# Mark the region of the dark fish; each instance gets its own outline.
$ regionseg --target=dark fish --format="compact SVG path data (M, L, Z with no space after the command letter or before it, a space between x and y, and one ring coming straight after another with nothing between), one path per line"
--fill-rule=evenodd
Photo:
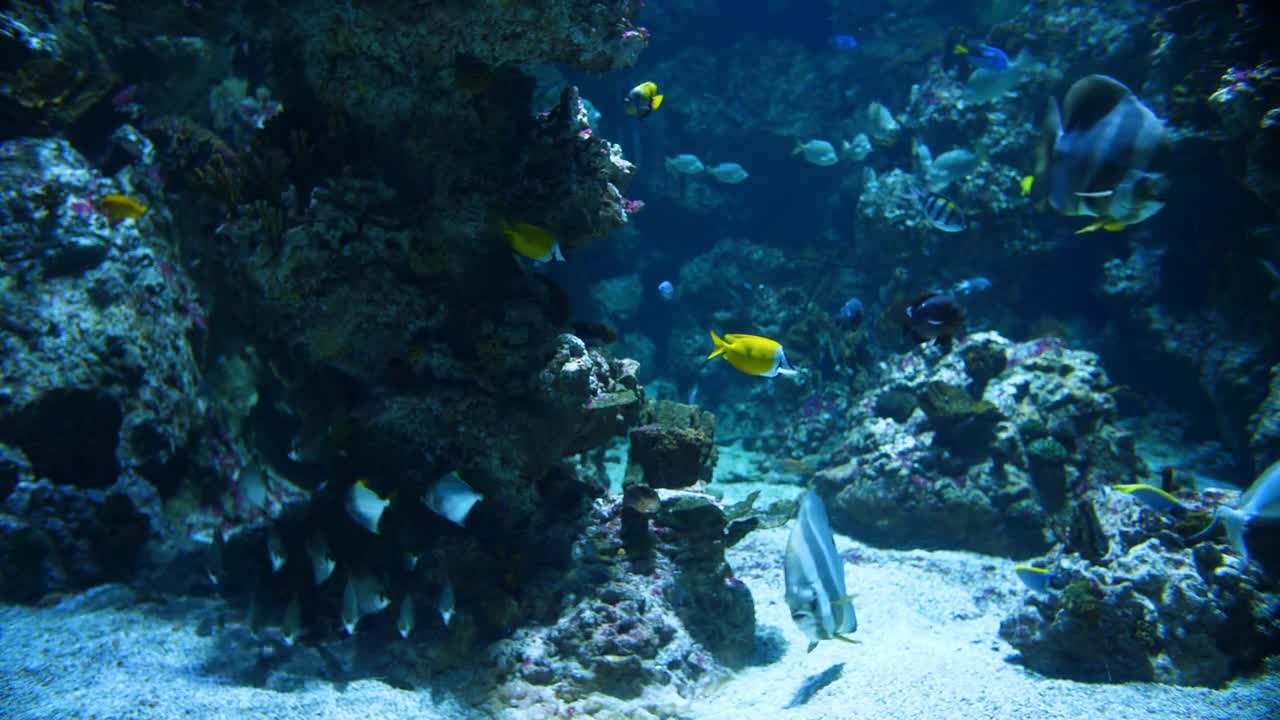
M796 522L791 531L784 557L785 600L790 608L792 619L808 638L810 652L820 640L835 639L847 640L842 634L856 632L857 620L852 601L846 590L842 558L836 551L828 517L822 499L810 489L801 499Z
M1049 202L1053 208L1064 215L1098 217L1099 221L1085 229L1117 229L1149 218L1164 206L1169 184L1166 172L1169 163L1170 141L1165 124L1122 83L1105 75L1089 75L1073 84L1065 97L1061 114L1056 103L1050 99L1037 166L1037 175L1046 174Z
M914 342L921 343L936 339L941 346L949 347L954 337L962 332L965 321L965 312L953 294L944 292L931 292L895 307L894 313L907 334Z
M849 298L841 308L837 316L839 321L844 325L851 328L857 327L863 319L864 315L864 307L862 302L857 298Z
M576 321L570 324L574 334L585 342L598 342L602 344L612 344L618 340L618 333L614 328L604 323L581 321Z
M800 706L806 703L820 690L831 684L841 676L844 663L837 663L822 671L806 678L797 690L788 704L783 709L788 709Z

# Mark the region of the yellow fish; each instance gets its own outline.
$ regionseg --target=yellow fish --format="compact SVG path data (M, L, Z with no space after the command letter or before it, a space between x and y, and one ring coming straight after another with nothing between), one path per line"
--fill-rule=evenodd
M109 224L114 225L125 219L139 219L149 208L138 201L124 195L116 194L111 194L100 199L97 204L100 211L107 217Z
M541 262L564 261L558 241L550 232L538 226L528 223L521 222L511 223L504 221L500 223L500 229L506 237L511 248L517 253L527 258Z
M1114 232L1122 230L1127 227L1126 223L1110 218L1102 218L1078 230L1074 234L1078 235L1102 229L1110 232Z
M1022 197L1026 197L1031 193L1035 180L1035 175L1029 175L1022 178L1019 184Z
M709 360L722 355L733 367L746 374L765 377L774 377L780 374L789 375L797 372L786 359L782 346L777 341L759 336L740 334L728 334L722 338L713 331L709 333L715 349L706 357Z
M626 110L627 114L643 118L661 105L664 96L658 93L658 86L652 82L644 82L632 88L628 95Z

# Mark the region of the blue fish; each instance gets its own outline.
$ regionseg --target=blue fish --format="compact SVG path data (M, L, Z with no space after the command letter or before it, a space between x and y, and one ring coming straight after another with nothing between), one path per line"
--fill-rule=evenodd
M664 301L669 301L673 298L674 292L674 287L670 281L662 281L657 287L659 294Z
M980 68L995 72L1006 71L1010 65L1010 60L1007 54L1000 48L985 44L981 44L973 48L962 45L956 46L955 53L965 55L970 62Z
M864 313L864 307L862 302L857 298L851 298L844 303L837 316L842 323L855 328L862 321Z
M977 276L959 281L951 288L954 294L965 295L986 290L990 288L991 284L990 280L982 276Z
M846 34L837 34L832 37L832 43L836 49L844 51L852 50L858 47L858 41L853 36Z

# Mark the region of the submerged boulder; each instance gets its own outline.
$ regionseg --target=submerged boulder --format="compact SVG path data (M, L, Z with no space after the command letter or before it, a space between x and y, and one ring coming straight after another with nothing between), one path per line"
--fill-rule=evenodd
M1136 454L1134 438L1116 425L1116 404L1108 392L1110 384L1095 354L1066 348L1056 341L1044 339L1016 344L991 331L966 337L954 351L931 362L914 353L881 365L884 381L853 406L845 448L848 455L816 474L816 486L827 501L834 529L861 540L897 547L949 547L1019 557L1040 554L1059 540L1055 526L1066 526L1071 513L1069 500L1093 487L1134 481L1148 472Z

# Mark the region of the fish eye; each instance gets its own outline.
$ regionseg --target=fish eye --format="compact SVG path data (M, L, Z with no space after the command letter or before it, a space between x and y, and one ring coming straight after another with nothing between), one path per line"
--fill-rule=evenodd
M806 611L801 610L799 611L795 611L791 613L791 616L794 621L798 621L802 619L810 617L810 613Z

